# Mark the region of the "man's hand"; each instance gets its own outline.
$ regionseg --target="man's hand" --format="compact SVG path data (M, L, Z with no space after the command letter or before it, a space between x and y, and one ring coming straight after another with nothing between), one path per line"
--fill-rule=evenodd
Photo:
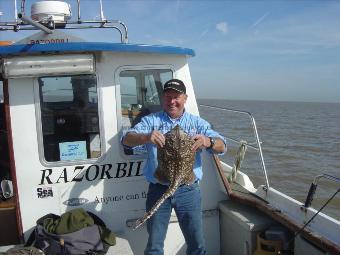
M209 147L211 143L209 137L206 136L201 134L197 134L192 138L195 142L192 147L193 152L194 151L198 151L196 150L201 149Z
M165 138L163 134L159 131L158 130L154 130L149 136L149 142L150 142L161 148L165 145Z

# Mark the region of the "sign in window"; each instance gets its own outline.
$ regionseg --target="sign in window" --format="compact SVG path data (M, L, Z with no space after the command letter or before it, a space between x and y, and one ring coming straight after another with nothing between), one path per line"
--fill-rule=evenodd
M78 76L44 77L38 79L39 85L42 126L44 154L44 159L48 162L78 160L82 160L100 157L101 153L100 135L99 128L98 103L97 84L95 75L76 75Z

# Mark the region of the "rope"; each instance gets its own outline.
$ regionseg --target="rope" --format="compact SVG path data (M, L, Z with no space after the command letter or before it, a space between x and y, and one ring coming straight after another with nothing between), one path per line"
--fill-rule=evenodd
M240 143L241 143L240 147L239 147L235 157L234 164L232 169L231 172L227 178L229 182L230 183L234 182L236 178L237 174L237 173L241 167L242 162L244 158L247 147L247 142L242 140Z

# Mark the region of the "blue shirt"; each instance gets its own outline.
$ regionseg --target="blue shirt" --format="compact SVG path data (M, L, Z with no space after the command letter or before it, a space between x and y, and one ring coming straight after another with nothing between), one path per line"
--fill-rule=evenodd
M140 122L133 127L126 131L125 134L130 132L134 132L140 134L150 134L153 130L157 130L164 134L170 131L174 127L178 124L185 132L192 136L196 134L202 134L208 137L221 138L226 145L226 141L225 138L212 129L210 124L206 121L198 116L193 115L184 111L183 115L176 119L172 119L166 112L162 111L161 112L153 113L146 116L142 118ZM144 166L143 173L144 176L148 182L157 183L157 180L154 176L154 174L158 165L157 154L157 146L151 143L147 143L146 147L148 154L146 165ZM201 151L197 151L195 156L194 169L193 169L197 179L201 180L203 174L202 171L201 155ZM214 152L210 149L206 149L211 153Z

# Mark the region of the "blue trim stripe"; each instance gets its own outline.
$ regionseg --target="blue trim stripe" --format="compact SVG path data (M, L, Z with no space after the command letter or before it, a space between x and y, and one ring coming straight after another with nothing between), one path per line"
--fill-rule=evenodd
M182 55L195 56L194 50L186 48L167 46L154 45L132 44L113 43L83 42L71 42L69 43L61 43L39 44L22 44L16 45L0 46L0 56L18 55L25 54L43 53L68 52L94 52L101 51L124 52L134 52L147 53L170 54L177 54Z

